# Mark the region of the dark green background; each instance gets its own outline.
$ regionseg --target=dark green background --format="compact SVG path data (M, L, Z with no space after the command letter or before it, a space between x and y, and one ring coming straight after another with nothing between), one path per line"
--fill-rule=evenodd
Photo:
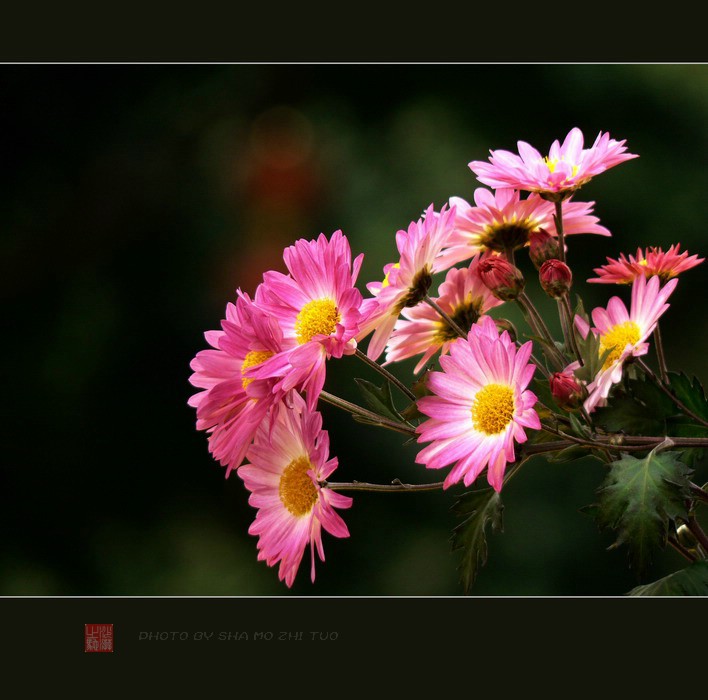
M583 283L605 258L643 246L680 242L692 252L706 255L708 100L708 65L162 65L5 66L0 66L0 178L1 287L3 302L4 433L0 479L0 595L458 595L457 555L450 552L453 492L397 495L358 494L345 518L353 536L341 541L325 535L326 560L311 586L304 566L291 592L279 582L275 571L256 561L255 539L246 533L254 514L239 478L223 479L223 470L211 459L190 407L189 361L205 344L202 331L217 327L236 286L252 293L264 269L283 269L281 250L296 239L343 228L355 251L367 254L359 282L380 278L382 265L394 258L393 236L433 201L438 208L453 194L471 199L476 182L466 163L524 139L543 151L577 125L591 142L602 129L642 156L592 180L578 198L596 201L596 213L615 236L572 238L569 256L587 307L604 303L618 289ZM620 595L637 584L623 551L604 551L613 539L578 509L592 502L604 471L599 463L550 464L539 458L527 465L505 492L505 532L490 539L490 558L473 591L478 595ZM421 481L434 476L413 463L416 446L402 447L398 436L362 426L326 407L323 411L342 480ZM702 266L683 275L662 326L671 366L707 380L708 337L704 316L706 268ZM351 357L328 365L328 389L354 399L351 376L374 377ZM647 578L653 579L682 566L677 554L660 551ZM548 312L528 264L529 292ZM396 370L407 379L413 362Z

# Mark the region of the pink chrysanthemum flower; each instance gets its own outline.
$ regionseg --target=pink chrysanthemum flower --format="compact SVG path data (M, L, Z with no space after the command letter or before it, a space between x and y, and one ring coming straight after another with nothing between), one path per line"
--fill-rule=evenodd
M356 337L360 330L362 295L354 286L363 260L363 253L352 262L349 243L341 231L335 231L329 242L323 233L315 240L299 240L284 251L284 259L290 274L286 275L275 271L265 272L263 284L259 288L258 304L275 319L282 331L284 350L254 370L253 376L259 378L280 377L275 389L285 392L295 389L306 391L309 408L314 408L326 378L326 360L354 353L356 349Z
M440 358L444 372L431 372L427 385L436 395L421 398L418 402L419 410L431 418L418 426L419 442L432 442L416 456L416 462L437 470L454 462L454 466L444 481L444 488L461 481L468 487L487 466L487 481L498 493L501 489L507 463L515 461L514 442L522 443L528 440L524 428L541 429L540 419L533 407L537 401L535 394L526 389L537 367L528 363L532 348L530 340L518 349L506 331L499 335L493 319L486 315L470 331L466 340L462 339L451 345L449 355Z
M630 254L628 258L622 253L617 260L607 256L608 264L594 269L599 277L586 280L593 283L631 284L638 276L650 277L658 276L663 283L696 266L705 260L695 255L689 256L687 251L679 253L680 244L672 245L666 253L659 247L648 247L645 254L641 248L637 248L636 257Z
M494 188L511 188L541 193L551 199L558 200L563 199L595 176L624 161L639 157L635 154L626 153L625 140L619 141L610 138L609 134L600 132L591 148L583 149L584 137L582 131L576 127L569 132L562 145L556 139L551 146L547 157L525 142L517 141L519 155L503 150L490 151L489 162L473 161L468 165L481 182Z
M197 429L209 432L209 452L224 466L228 467L226 475L241 464L259 425L282 396L274 392L275 380L253 379L250 375L251 371L281 350L282 336L277 323L254 304L246 294L237 289L236 305L229 303L226 308L226 318L221 322L222 330L207 331L204 336L213 349L201 350L190 364L193 371L189 382L203 390L193 395L187 403L197 409Z
M527 245L531 234L542 228L553 236L557 236L554 220L555 209L553 203L545 200L537 194L531 194L526 200L521 200L519 191L507 188L498 189L495 193L480 187L474 191L475 207L459 197L451 197L450 205L455 207L456 212L454 229L449 238L447 250L441 256L441 261L449 266L467 259L479 252L489 249L502 253L508 248L514 249ZM591 215L594 202L572 202L563 202L563 226L565 235L584 233L611 236L610 231L598 223L600 219Z
M251 493L248 503L259 510L248 532L258 536L258 560L273 566L279 562L279 577L288 587L292 586L305 550L309 543L311 551L311 581L315 581L315 548L322 562L325 558L322 541L322 529L339 538L349 537L349 531L341 517L335 512L334 508L349 508L352 504L351 498L319 485L336 470L338 463L336 458L329 459L329 439L327 431L322 430L322 418L320 412L311 412L298 394L293 393L293 410L281 410L271 425L264 424L259 429L247 456L250 463L240 467L238 473Z
M455 209L444 206L438 214L431 203L422 218L410 224L407 231L399 230L396 235L396 242L400 257L399 262L384 265L384 281L367 283L367 288L374 296L363 301L362 312L366 319L358 339L364 338L373 330L366 354L374 360L381 355L393 330L400 313L405 308L414 307L424 299L432 283L432 275L449 267L440 258L440 253L446 245L454 225Z
M660 317L670 306L666 302L679 280L673 279L662 288L658 276L648 279L640 275L635 280L632 288L631 307L629 311L619 297L611 297L606 309L599 307L592 310L593 329L579 316L575 316L575 324L584 338L590 330L600 339L600 356L609 351L601 370L587 387L589 395L584 404L585 409L589 412L605 404L612 386L621 380L624 363L631 357L637 357L647 354L649 346L645 341L652 333Z
M398 361L424 353L414 370L417 374L438 350L444 355L458 336L433 308L424 303L415 307L402 310L403 319L398 319L387 347L386 363ZM485 314L492 308L504 303L492 295L478 274L479 256L476 256L468 268L459 269L455 268L449 270L445 280L439 287L436 303L445 312L466 332Z

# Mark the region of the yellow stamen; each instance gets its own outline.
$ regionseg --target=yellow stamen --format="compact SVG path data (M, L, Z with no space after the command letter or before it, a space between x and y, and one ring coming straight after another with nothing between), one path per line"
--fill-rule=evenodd
M279 496L282 503L290 513L298 517L305 515L311 511L318 498L317 489L307 471L313 468L307 456L302 456L295 459L286 467L281 476L279 484Z
M246 356L241 366L242 381L242 385L244 389L254 380L251 378L243 376L245 374L245 370L251 367L258 365L273 356L274 353L270 351L251 351Z
M390 271L386 274L382 283L382 288L384 288L390 285L389 278L391 270L388 270ZM392 269L400 269L400 262L395 264L394 264Z
M512 388L506 385L494 384L488 384L476 393L471 411L474 429L489 435L501 433L511 421L515 412L514 392Z
M295 330L299 345L309 341L317 334L331 335L335 331L336 325L342 318L334 301L327 298L307 302L298 314L295 325Z
M648 261L645 259L643 259L637 262L641 266L645 266L645 268L648 264Z
M610 353L606 359L602 369L607 369L614 363L619 360L627 344L636 345L640 339L641 333L639 326L633 321L627 321L616 325L600 336L600 347L599 352L601 357L605 351L610 350Z

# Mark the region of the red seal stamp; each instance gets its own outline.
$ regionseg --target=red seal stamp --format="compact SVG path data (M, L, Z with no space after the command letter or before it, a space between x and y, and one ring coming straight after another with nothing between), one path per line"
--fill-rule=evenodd
M84 652L114 652L114 646L113 624L85 624L85 639Z

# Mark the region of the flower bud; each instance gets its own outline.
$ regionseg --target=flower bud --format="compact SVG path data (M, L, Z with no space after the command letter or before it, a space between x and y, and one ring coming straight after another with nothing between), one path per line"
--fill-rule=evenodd
M567 371L565 372L557 372L553 374L550 380L550 386L552 395L554 399L559 406L568 410L572 410L579 407L584 395L584 391L582 385L572 372Z
M536 269L539 269L546 260L559 258L560 253L558 241L556 237L552 236L544 229L538 229L530 234L529 239L529 256Z
M539 275L540 283L544 291L551 297L557 299L561 298L567 294L572 284L572 273L569 267L561 261L556 259L551 259L543 263L540 269Z
M483 284L490 290L494 297L503 301L509 301L517 298L524 288L525 281L520 270L511 264L504 258L500 256L491 256L479 261L478 271Z

